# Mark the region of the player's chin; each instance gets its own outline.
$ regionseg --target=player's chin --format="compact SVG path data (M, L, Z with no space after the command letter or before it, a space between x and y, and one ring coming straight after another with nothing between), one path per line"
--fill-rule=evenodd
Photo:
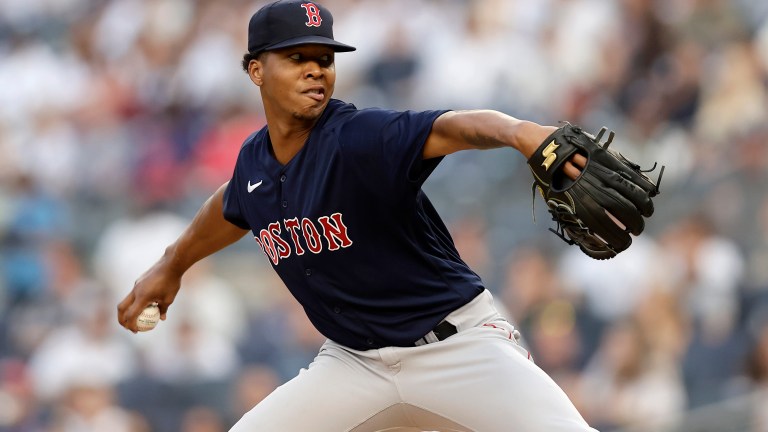
M315 120L321 116L326 106L327 106L330 99L326 98L322 101L314 101L311 103L305 105L293 112L293 117L299 120Z

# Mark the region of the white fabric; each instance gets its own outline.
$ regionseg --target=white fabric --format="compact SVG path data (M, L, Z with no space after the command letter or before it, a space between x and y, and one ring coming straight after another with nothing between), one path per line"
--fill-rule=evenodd
M389 347L365 351L351 350L330 340L325 343L312 364L295 378L277 389L241 419L229 432L271 431L364 432L388 430L415 430L492 432L518 430L529 432L592 431L558 385L530 360L529 352L517 343L513 335L515 328L496 311L491 293L486 292L446 318L459 328L459 333L442 341L416 347Z

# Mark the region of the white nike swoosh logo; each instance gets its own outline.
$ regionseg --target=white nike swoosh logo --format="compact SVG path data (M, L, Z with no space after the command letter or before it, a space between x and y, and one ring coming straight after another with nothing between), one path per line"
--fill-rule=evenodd
M249 179L247 187L249 193L251 193L252 192L262 184L263 180L260 181L252 185Z

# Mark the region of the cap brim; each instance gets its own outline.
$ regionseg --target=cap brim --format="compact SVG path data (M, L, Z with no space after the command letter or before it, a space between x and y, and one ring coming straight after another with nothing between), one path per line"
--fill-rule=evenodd
M317 44L331 47L336 52L348 52L357 50L352 46L344 44L329 38L321 36L303 36L290 39L265 47L262 51L266 51L273 50L295 46L309 44Z

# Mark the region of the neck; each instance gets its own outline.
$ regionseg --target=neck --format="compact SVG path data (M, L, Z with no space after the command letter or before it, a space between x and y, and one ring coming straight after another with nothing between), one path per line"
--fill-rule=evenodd
M271 141L273 154L277 161L284 165L288 163L303 147L312 129L312 126L301 128L297 128L289 126L287 127L283 124L276 122L271 122L267 120L269 136Z
M265 114L267 122L270 140L272 145L272 152L277 161L284 165L288 163L303 147L306 141L319 118L309 119L299 119L288 113L279 113L269 109L265 104Z

